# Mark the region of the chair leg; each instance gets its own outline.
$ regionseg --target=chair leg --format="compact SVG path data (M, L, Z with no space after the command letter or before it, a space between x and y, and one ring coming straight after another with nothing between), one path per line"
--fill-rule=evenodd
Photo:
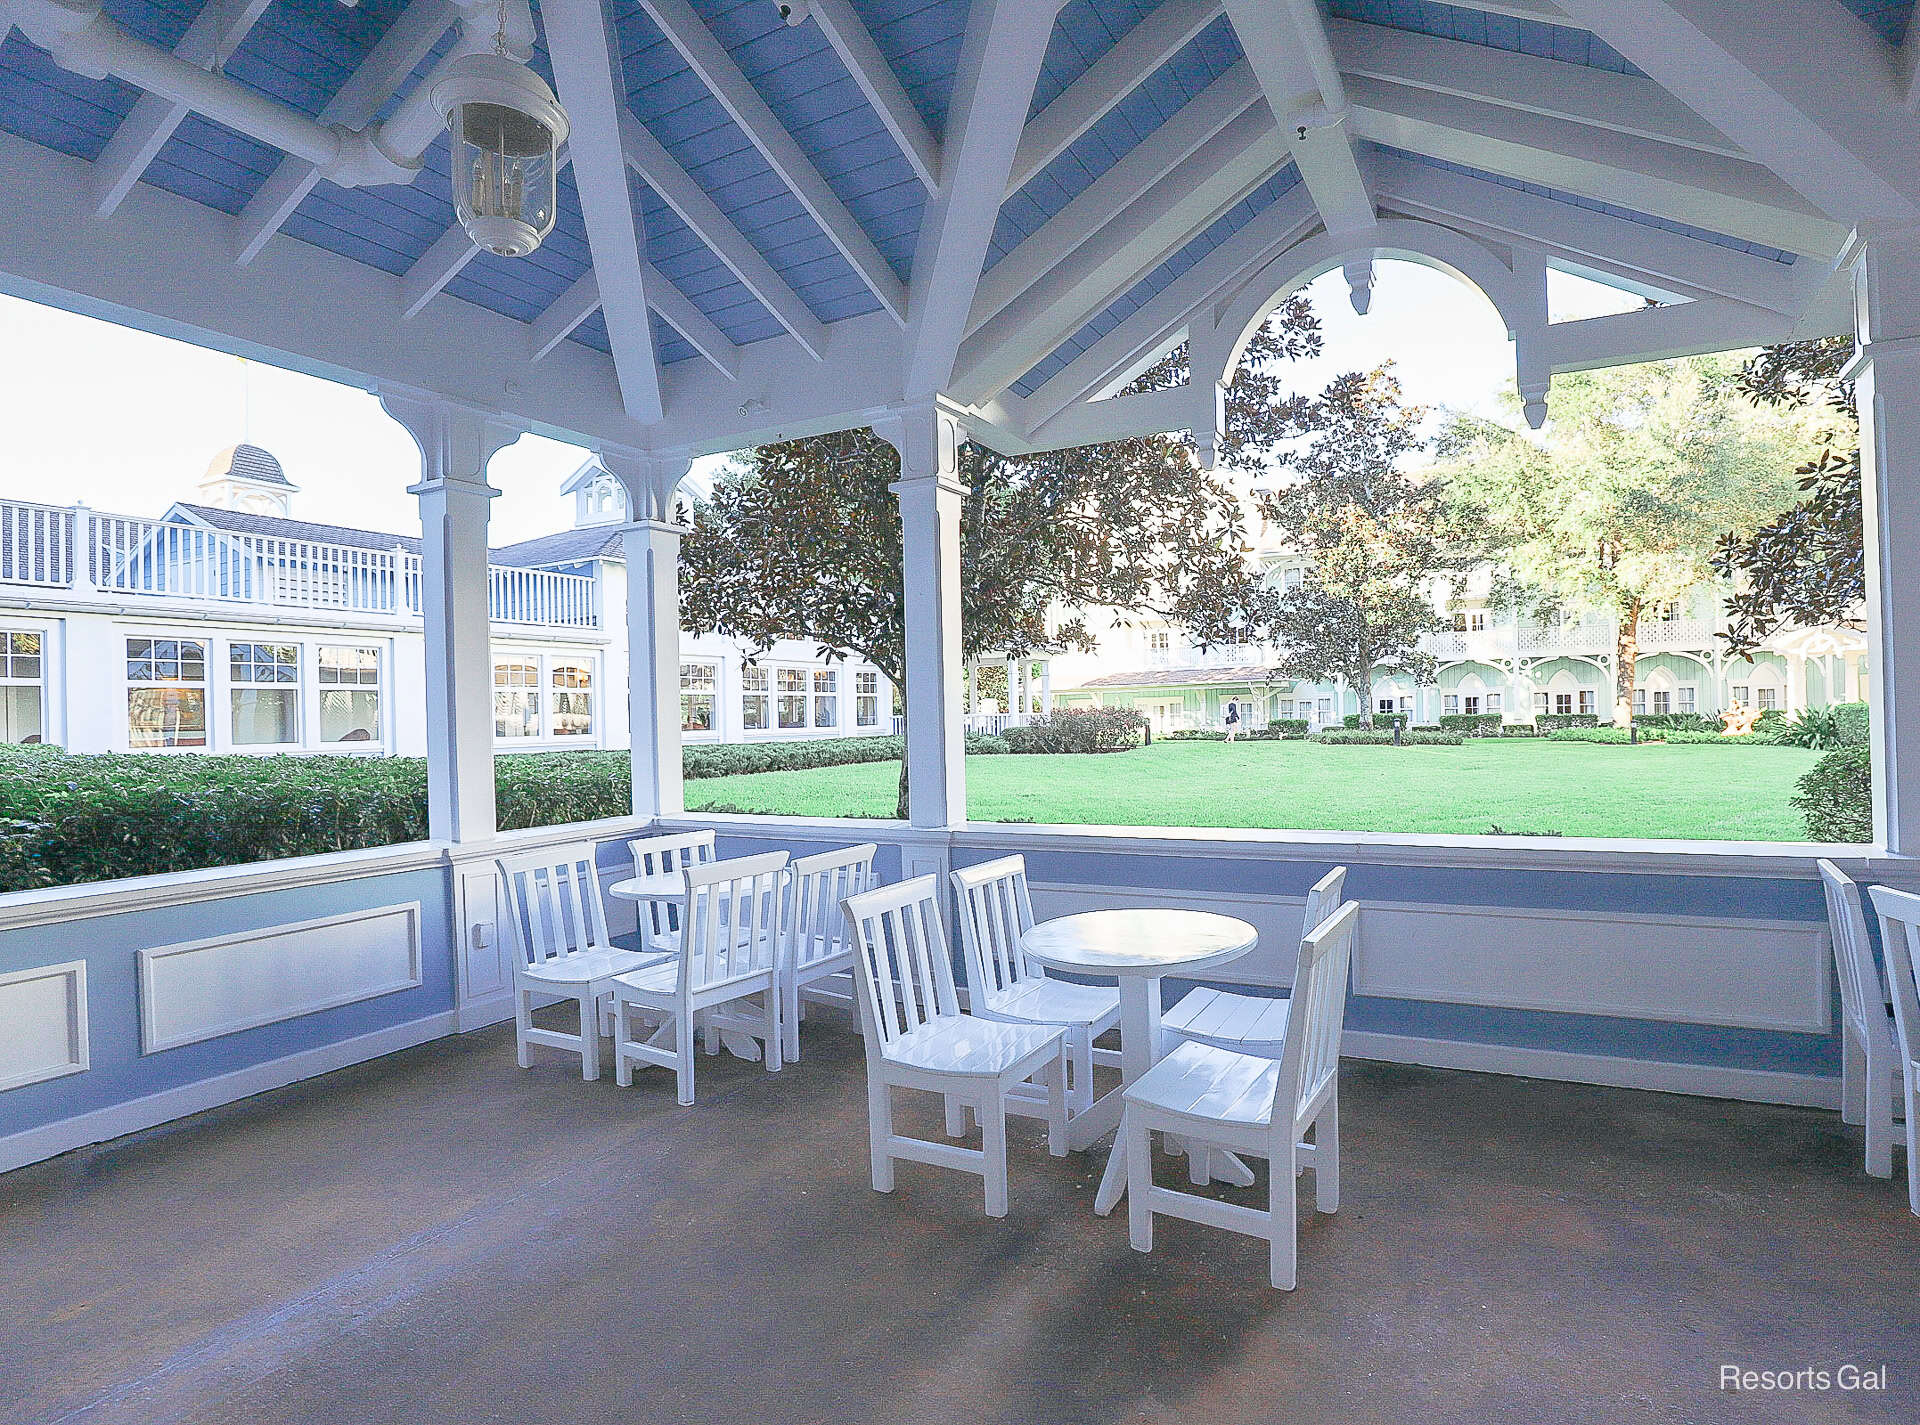
M1094 1101L1092 1067L1092 1025L1077 1026L1070 1039L1072 1102L1072 1112L1081 1113L1090 1109Z
M1048 1094L1048 1142L1050 1156L1064 1157L1068 1150L1067 1132L1069 1109L1067 1066L1063 1049L1062 1056L1055 1060L1050 1073L1045 1080Z
M578 997L580 1012L580 1030L583 1080L596 1081L600 1073L600 1057L599 1012L596 996L588 990Z
M631 1086L633 1077L633 1060L628 1051L628 1046L633 1039L633 1029L630 1003L623 998L615 997L615 1018L613 1039L615 1052L615 1076L617 1086L624 1088Z
M782 1049L782 1033L779 1010L779 993L777 987L769 987L763 994L764 1008L763 1030L764 1038L763 1058L768 1072L777 1073L783 1065Z
M966 1108L965 1102L953 1094L945 1095L945 1131L949 1137L961 1137L967 1133Z
M1865 1169L1869 1175L1888 1179L1892 1176L1893 1099L1901 1090L1901 1082L1893 1078L1896 1068L1877 1056L1868 1053L1859 1083L1865 1127Z
M1296 1161L1292 1137L1289 1132L1287 1148L1270 1161L1269 1206L1270 1278L1273 1288L1292 1291L1296 1285L1297 1232L1297 1184Z
M1004 1093L996 1094L993 1102L975 1104L975 1112L982 1125L983 1143L986 1215L995 1218L1005 1217L1009 1210L1009 1191L1007 1145L1007 1128Z
M1340 1196L1340 1157L1338 1095L1336 1086L1314 1126L1314 1158L1316 1207L1319 1212L1331 1214L1338 1211Z
M868 1076L868 1104L872 1181L875 1191L892 1192L894 1188L894 1168L888 1142L893 1134L891 1091L889 1085L870 1070Z
M1920 1216L1920 1095L1913 1092L1903 1079L1902 1095L1905 1100L1905 1125L1910 1208L1914 1215Z
M800 1041L800 995L797 980L791 980L784 985L782 1002L783 1062L799 1062L801 1054Z
M703 1016L703 1027L702 1032L705 1051L709 1056L717 1056L720 1052L722 1045L721 1031L715 1027L710 1016Z
M1138 1252L1151 1252L1153 1244L1153 1214L1151 1204L1152 1177L1151 1166L1151 1134L1144 1120L1133 1107L1124 1109L1119 1139L1126 1153L1129 1236L1130 1245Z
M1211 1149L1190 1139L1185 1144L1189 1184L1196 1186L1206 1186L1211 1180L1209 1169Z
M1842 1021L1842 1123L1858 1125L1864 1122L1864 1106L1871 1099L1872 1090L1864 1047L1854 1035L1851 1025Z
M526 1036L532 1026L531 1013L531 993L524 988L515 987L515 1012L517 1063L520 1068L527 1069L531 1067L529 1042Z
M691 1011L683 1006L676 1012L676 1071L678 1102L685 1107L694 1104L694 1085L695 1045L694 1017ZM708 1034L713 1036L714 1032L709 1027Z

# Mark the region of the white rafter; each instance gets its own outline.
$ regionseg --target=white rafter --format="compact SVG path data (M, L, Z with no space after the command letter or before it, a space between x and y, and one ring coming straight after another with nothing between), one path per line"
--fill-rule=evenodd
M939 143L848 0L808 0L808 11L897 145L908 163L928 190L937 189L941 162Z
M1913 163L1920 122L1901 122L1903 96L1892 49L1837 0L1769 0L1760 15L1748 0L1562 0L1562 7L1578 25L1593 32L1718 129L1734 133L1752 156L1840 223L1920 223L1920 167Z
M111 138L95 163L95 212L100 216L110 216L190 112L189 108L152 93L143 93ZM212 0L195 18L174 48L175 56L206 69L217 69L233 54L271 0Z
M940 187L924 213L916 245L903 388L910 397L930 396L947 388L950 381L1023 126L1060 0L977 0L971 9L953 90Z
M1766 345L1788 340L1795 334L1793 322L1777 314L1718 298L1553 324L1545 329L1548 363L1554 372L1583 370Z
M1647 214L1793 252L1832 256L1844 241L1845 232L1770 173L1756 164L1608 130L1433 92L1357 78L1349 85L1355 132L1376 142L1622 206Z
M1226 0L1226 9L1242 47L1292 151L1295 162L1329 232L1362 232L1374 222L1374 208L1348 134L1347 96L1331 50L1317 0Z
M736 276L757 301L816 359L824 357L827 341L824 325L708 195L633 114L623 108L620 120L624 156L636 174Z
M601 307L596 277L591 269L573 283L529 324L529 356L532 361L540 361L558 348L574 331Z
M1249 66L1237 63L1187 103L981 276L966 328L968 337L995 317L1107 224L1141 193L1147 191L1261 99L1261 90Z
M1159 6L1142 19L1024 127L1008 182L1008 194L1022 188L1224 12L1222 0L1163 0Z
M1287 151L1268 114L1258 106L1242 115L1124 210L1116 213L1104 228L963 344L957 365L956 394L969 403L982 401L1010 385L1162 261L1179 250L1286 163Z
M644 9L829 240L886 309L902 322L906 320L907 296L905 284L705 24L686 0L639 0Z
M1650 80L1637 76L1372 24L1337 20L1329 22L1329 34L1341 73L1523 110L1736 158L1746 157L1740 147Z
M358 129L371 122L454 23L456 13L448 0L412 0L320 113L320 122ZM292 157L282 159L237 218L237 262L249 264L318 183L322 173L313 165Z
M730 381L739 378L739 348L664 275L649 263L644 270L648 302L654 311ZM530 324L532 361L546 357L601 306L596 276L590 271L577 280Z
M583 0L578 4L552 6L546 12L547 41L559 97L570 118L569 150L613 358L628 413L643 423L657 422L664 413L646 289L647 265L624 155L620 119L627 111L620 53L601 0Z

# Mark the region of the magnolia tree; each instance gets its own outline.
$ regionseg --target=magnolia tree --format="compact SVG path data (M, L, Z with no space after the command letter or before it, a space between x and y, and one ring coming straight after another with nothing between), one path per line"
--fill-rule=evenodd
M1362 695L1362 725L1372 726L1375 682L1394 673L1431 684L1436 660L1419 646L1423 636L1447 628L1430 595L1437 580L1465 573L1485 556L1474 527L1446 497L1443 482L1407 469L1407 459L1426 448L1418 430L1424 411L1407 407L1389 367L1367 373L1347 373L1330 384L1314 404L1312 440L1287 459L1298 479L1261 498L1262 514L1308 562L1301 585L1276 597L1267 611L1267 636L1283 649L1276 675L1319 682L1341 679Z
M1007 653L1016 658L1095 645L1082 613L1096 607L1155 614L1185 626L1202 642L1235 641L1260 621L1268 593L1245 563L1243 509L1228 483L1201 470L1179 440L1150 437L1012 459L976 443L962 447L961 584L962 654ZM868 430L856 430L763 446L740 458L694 509L681 560L682 618L688 630L722 632L764 651L781 639L814 641L828 654L851 651L869 660L900 688L906 683L901 526L890 483L898 477L897 453ZM1304 430L1310 409L1286 395L1278 369L1319 349L1318 323L1303 299L1280 308L1254 339L1228 397L1227 462L1246 465ZM1185 354L1177 351L1140 378L1141 390L1178 382ZM904 768L898 814L907 814Z
M1452 489L1469 514L1505 545L1504 559L1519 582L1520 602L1548 612L1571 608L1606 611L1618 621L1614 720L1623 726L1632 719L1641 623L1656 606L1682 600L1711 575L1714 544L1728 530L1745 539L1793 501L1793 470L1811 446L1812 433L1804 412L1754 405L1741 392L1738 366L1721 357L1692 359L1556 377L1551 423L1541 441L1489 420L1457 415L1441 436L1440 449Z

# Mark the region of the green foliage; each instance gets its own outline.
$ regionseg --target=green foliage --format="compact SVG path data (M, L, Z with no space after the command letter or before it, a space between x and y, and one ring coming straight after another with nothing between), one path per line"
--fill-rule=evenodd
M1682 729L1668 729L1660 732L1660 740L1670 744L1716 745L1746 747L1774 745L1768 741L1750 736L1728 736L1722 731L1713 731ZM1647 730L1640 733L1644 741L1651 735Z
M1795 720L1777 732L1775 739L1785 744L1819 750L1866 746L1869 738L1869 709L1863 702L1805 709Z
M1147 724L1143 717L1129 709L1112 707L1064 709L1021 726L1009 726L1002 734L1010 752L1021 754L1098 753L1125 751L1141 746Z
M1531 723L1504 724L1500 729L1500 737L1534 737L1542 735L1542 730Z
M1448 731L1428 732L1408 730L1403 732L1397 744L1391 730L1343 728L1316 733L1311 740L1322 744L1334 746L1461 746L1466 739L1458 733Z
M1543 733L1563 728L1578 727L1594 727L1599 725L1598 715L1590 712L1580 714L1537 714L1533 725Z
M1388 714L1376 712L1373 716L1372 727L1390 729L1396 725L1404 728L1410 725L1410 715L1405 713L1396 713ZM1343 726L1347 728L1358 728L1362 726L1362 718L1360 714L1354 713L1343 716Z
M1861 844L1873 841L1870 753L1865 746L1851 746L1830 752L1797 781L1798 793L1790 803L1804 815L1808 838L1817 842Z
M1308 719L1286 718L1271 719L1268 725L1269 729L1284 736L1305 736L1309 728Z
M1498 713L1477 714L1447 714L1440 718L1439 725L1444 730L1474 737L1496 737L1502 735L1505 715Z
M1673 713L1669 714L1637 714L1632 718L1633 725L1645 731L1651 729L1720 733L1724 729L1720 719L1695 713Z
M1559 742L1577 742L1608 745L1627 745L1632 741L1627 729L1610 726L1558 728L1547 733L1546 739ZM1664 729L1649 729L1640 733L1639 742L1648 743L1665 741L1668 735Z

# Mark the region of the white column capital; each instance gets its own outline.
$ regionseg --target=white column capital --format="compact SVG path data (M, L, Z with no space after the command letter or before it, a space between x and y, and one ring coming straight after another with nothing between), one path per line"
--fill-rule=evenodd
M600 463L626 488L629 516L636 522L663 521L670 516L675 492L690 470L693 457L688 450L657 451L608 446L598 452Z
M413 388L383 385L376 393L385 411L409 432L421 454L421 479L408 492L423 495L443 487L468 487L491 496L499 493L487 485L487 466L495 453L518 440L525 431L524 424L490 409Z
M924 481L957 494L965 494L967 487L958 474L960 449L971 437L962 415L942 402L936 401L895 409L872 423L874 434L894 447L900 458L900 475L889 487L898 495Z

